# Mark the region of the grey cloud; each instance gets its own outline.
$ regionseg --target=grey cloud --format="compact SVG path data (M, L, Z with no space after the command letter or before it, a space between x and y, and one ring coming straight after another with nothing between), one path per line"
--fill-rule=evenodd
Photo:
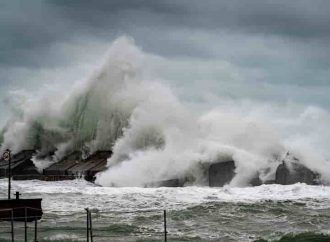
M328 27L330 22L330 2L325 0L308 1L308 0L293 1L279 0L275 1L265 0L258 0L242 1L238 0L224 1L212 1L186 0L176 1L172 0L162 1L139 1L120 0L110 1L102 0L92 3L89 1L55 1L49 3L56 5L63 15L70 19L78 22L82 22L87 25L91 25L96 28L110 24L113 21L121 23L120 16L131 17L126 19L129 23L144 24L150 27L154 25L161 26L183 26L191 28L197 28L210 29L215 31L220 28L224 28L249 32L271 34L277 34L298 37L329 37L330 31ZM140 16L139 13L149 14L153 15L152 20Z
M220 28L235 29L242 31L257 33L285 35L295 37L329 37L330 31L328 27L330 22L330 2L325 0L307 1L309 0L293 1L280 0L274 1L269 0L245 1L234 0L230 1L200 1L195 0L191 1L177 1L185 6L186 12L191 18L183 18L199 27L214 29Z
M214 62L218 60L227 62L238 70L248 83L263 82L275 84L292 83L296 85L329 85L330 55L330 0L290 0L251 0L247 1L235 0L226 1L186 0L147 1L143 0L100 0L96 1L78 0L17 1L9 0L0 2L0 74L2 78L0 85L11 83L17 78L16 83L23 82L25 78L17 75L12 67L25 68L37 72L43 69L60 68L64 69L81 65L82 59L86 57L86 62L97 62L96 57L102 55L106 45L120 35L125 34L132 36L136 42L144 51L170 59L175 58L189 63L189 59ZM213 65L208 68L200 69L195 66L186 67L192 69L188 75L177 75L177 79L189 75L189 80L184 80L190 86L189 81L195 77L211 76ZM95 55L84 56L85 52L95 51ZM220 80L225 83L231 80ZM102 47L96 47L100 42ZM76 49L71 47L77 45Z
M58 63L47 58L47 48L55 43L90 37L100 38L106 40L111 40L118 35L125 34L131 35L145 50L165 56L191 56L211 58L214 54L205 47L201 49L190 43L190 33L196 31L207 31L213 34L220 34L223 30L229 33L238 33L248 35L273 35L285 38L296 38L301 39L293 41L306 41L318 37L316 41L329 48L330 1L286 1L282 0L276 1L259 0L255 1L209 1L183 0L179 1L169 0L165 1L125 0L99 0L94 2L83 0L77 1L49 0L47 1L6 1L2 4L0 12L0 33L2 37L0 41L0 64L30 66L57 65ZM170 33L179 31L185 34L179 38ZM39 59L32 57L37 51ZM328 56L324 58L326 66Z

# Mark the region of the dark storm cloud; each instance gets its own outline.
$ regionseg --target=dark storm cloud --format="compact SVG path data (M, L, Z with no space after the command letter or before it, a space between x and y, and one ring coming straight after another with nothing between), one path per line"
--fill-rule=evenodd
M111 1L101 0L94 2L84 0L78 1L53 0L49 2L59 8L67 18L90 25L94 28L107 26L111 21L120 22L120 16L132 16L128 22L141 24L163 26L170 26L208 29L215 30L219 28L235 29L246 31L301 37L329 37L330 31L328 27L330 23L330 2L326 0L318 0L314 1L302 0L296 1L278 0L274 1L264 0L243 1L239 0L223 1L176 0L160 1L142 1L138 0L132 1L123 0ZM145 18L141 15L146 14Z
M33 67L65 65L71 60L63 60L59 61L55 58L49 58L49 46L55 43L90 37L110 40L121 34L131 35L145 50L165 56L181 56L212 57L214 53L205 47L201 48L190 43L189 39L190 31L207 31L213 34L223 31L235 32L249 35L253 34L282 36L286 38L298 38L304 41L315 38L324 45L328 46L330 31L330 1L235 1L196 1L192 0L186 1L156 1L100 0L96 1L78 0L69 1L63 0L51 0L47 1L1 1L0 15L1 19L0 26L0 64L5 65L28 66ZM182 39L170 34L174 30L185 33Z
M148 4L137 1L97 1L97 3L93 3L89 1L5 1L0 3L0 32L1 36L0 43L0 64L6 65L29 66L31 67L36 66L63 64L63 62L55 63L57 62L48 58L48 47L54 43L69 41L71 39L78 39L90 37L107 39L108 41L121 34L126 34L135 33L134 29L138 26L147 26L160 24L163 21L158 21L154 14L161 14L165 17L169 11L175 13L176 9L170 6L157 3L153 4L151 0Z
M52 43L67 41L74 38L85 38L91 36L98 38L111 39L121 34L132 35L145 50L167 56L175 55L205 57L212 57L209 53L189 43L189 38L179 39L169 34L174 30L187 32L186 37L189 36L189 31L208 31L215 34L222 30L246 34L275 35L282 36L286 38L298 38L304 41L315 37L318 41L327 44L330 36L330 1L269 1L265 0L255 1L199 1L195 0L183 1L156 1L100 0L96 1L78 0L69 1L63 0L50 0L48 1L5 1L1 3L0 44L1 51L0 64L35 66L64 64L62 61L58 63L54 60L48 58L48 48Z
M330 22L330 2L325 0L323 1L315 1L301 0L302 1L271 0L247 1L234 0L230 1L223 1L219 3L219 1L185 1L190 16L193 23L200 27L214 29L220 28L237 29L237 30L257 33L285 35L292 37L329 37L330 31L328 27Z
M125 34L133 37L138 45L146 52L171 59L180 58L186 60L185 64L179 63L190 67L191 60L196 59L209 63L202 68L191 67L191 70L185 70L189 75L169 70L168 73L176 73L176 78L186 78L187 85L191 85L188 79L206 76L212 78L213 69L218 67L211 63L220 60L226 62L233 69L247 80L274 83L290 83L294 85L329 85L330 53L330 1L326 0L251 0L247 1L237 0L224 1L194 0L168 0L164 1L144 0L47 0L43 1L9 0L0 2L0 66L1 84L25 82L27 74L43 72L42 77L48 77L49 69L60 68L66 71L80 65L83 58L92 60L95 56L85 57L86 52L95 52L97 57L102 55L107 45L117 37ZM223 75L213 74L214 79L223 79Z
M70 89L73 81L87 78L104 55L111 42L121 35L130 35L146 54L145 77L166 82L182 100L194 103L204 102L214 106L224 98L279 103L286 101L304 105L316 105L330 110L330 79L330 0L147 0L0 0L0 101L11 95L12 90L33 95L48 95L48 89L54 89L53 84L64 92ZM4 124L9 109L7 103L0 102L2 113L0 124Z
M52 42L59 40L64 40L69 37L68 33L62 31L65 27L65 23L55 15L53 11L40 1L2 1L0 9L0 33L1 37L0 42L0 64L10 66L26 66L30 67L36 65L40 67L46 63L42 55Z

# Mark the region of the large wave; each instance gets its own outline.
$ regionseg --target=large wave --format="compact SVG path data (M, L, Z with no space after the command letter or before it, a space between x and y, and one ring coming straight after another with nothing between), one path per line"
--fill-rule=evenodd
M11 148L15 152L25 149L37 149L40 158L56 152L52 158L56 160L77 149L90 153L99 150L113 150L113 155L108 161L108 169L97 176L96 182L105 186L142 186L152 182L182 177L191 177L191 183L204 184L204 175L205 167L209 163L234 159L236 167L236 175L230 185L243 186L258 173L261 180L267 180L274 176L275 169L288 150L294 153L306 166L322 175L322 179L330 181L329 164L321 153L317 153L313 147L300 143L301 139L293 136L284 137L277 132L291 125L296 127L300 124L290 124L290 116L282 124L272 125L262 115L271 111L259 112L255 115L243 115L234 103L219 107L215 107L200 114L189 109L177 98L169 87L160 82L143 79L144 60L145 54L135 45L133 40L127 37L121 37L112 43L104 62L87 80L76 83L70 91L55 94L47 93L40 98L15 98L13 115L3 130L3 140L1 149ZM321 109L308 107L303 113L313 112L322 113ZM254 110L266 107L259 104ZM324 116L329 119L328 113L324 110ZM279 107L272 107L273 111ZM303 129L299 134L303 136Z

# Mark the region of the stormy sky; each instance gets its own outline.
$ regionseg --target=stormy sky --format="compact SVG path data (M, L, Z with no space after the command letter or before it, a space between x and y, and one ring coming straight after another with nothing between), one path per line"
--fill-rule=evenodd
M149 62L146 66L146 75L150 78L155 78L163 80L174 89L182 100L198 102L215 102L224 98L255 100L266 102L291 102L317 106L330 110L330 0L251 0L247 1L169 0L155 1L129 0L98 0L94 1L82 0L21 0L1 0L0 5L0 92L2 115L0 123L4 124L8 110L8 99L13 92L39 93L53 85L68 86L77 80L84 79L101 60L112 41L123 35L131 36L142 50L148 54Z

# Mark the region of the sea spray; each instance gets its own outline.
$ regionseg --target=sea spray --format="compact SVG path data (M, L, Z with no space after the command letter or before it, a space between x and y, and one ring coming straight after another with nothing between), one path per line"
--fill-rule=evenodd
M256 115L246 116L217 107L205 111L200 114L190 111L176 96L169 87L156 80L143 79L146 54L136 47L133 40L127 37L121 37L112 44L103 63L88 79L78 82L70 90L40 97L27 97L23 95L15 101L13 116L3 130L3 141L1 149L9 148L16 152L25 149L38 149L37 160L48 155L55 162L74 150L81 150L85 153L92 153L97 150L112 149L113 155L108 161L108 169L97 176L96 183L105 186L143 186L152 182L181 177L189 177L189 184L205 184L205 167L210 163L234 159L236 167L236 175L230 184L234 186L245 186L249 180L257 175L264 181L274 179L276 168L288 150L296 154L307 167L322 174L323 179L329 180L329 165L322 156L316 155L313 150L302 149L282 138L269 123L265 122Z
M88 148L92 152L98 149L111 149L112 145L121 134L123 127L127 126L127 121L133 108L137 105L138 101L133 98L129 98L125 90L131 83L134 78L141 55L136 47L128 42L132 41L127 38L122 38L114 42L108 53L106 60L87 80L78 82L74 86L73 90L52 96L45 95L40 98L25 98L26 100L20 102L19 112L15 110L13 117L4 128L2 149L10 148L15 152L24 149L37 149L42 156L48 152L56 150L56 155L60 158L67 153L75 149ZM135 81L133 85L139 85ZM127 63L126 59L132 61Z

